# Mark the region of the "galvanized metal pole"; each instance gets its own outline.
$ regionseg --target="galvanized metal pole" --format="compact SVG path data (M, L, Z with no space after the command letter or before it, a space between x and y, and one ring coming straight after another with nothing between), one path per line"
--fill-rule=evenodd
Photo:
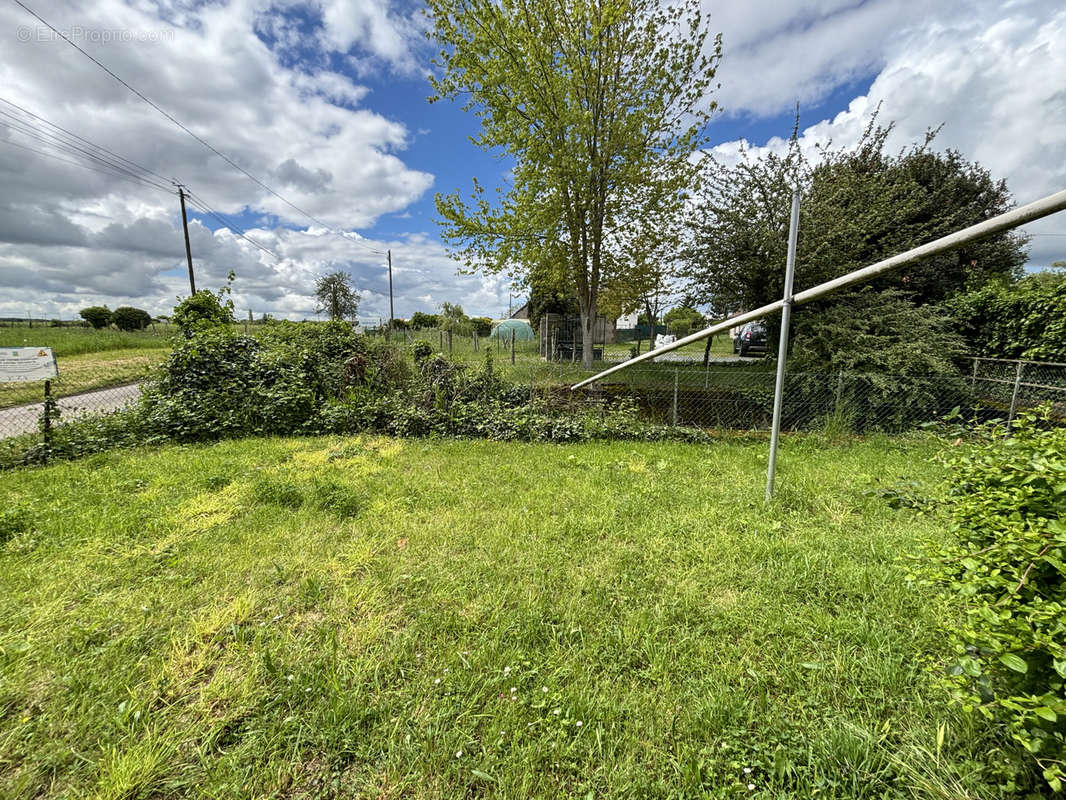
M1011 427L1016 413L1023 368L1023 363L1020 359L1017 364L1012 396L1009 412L1008 421L1008 428Z
M1066 189L904 252L797 293L793 298L793 305L799 306L898 269L907 264L958 248L967 243L1011 229L1066 209ZM652 350L602 371L573 385L573 390L600 380L609 375L713 335L745 323L761 319L782 308L783 302L779 300L729 318L674 342Z
M676 427L678 423L678 392L679 368L675 367L674 374L674 380L672 406L672 424Z
M781 326L777 356L777 364L770 447L765 497L768 502L773 494L776 467L776 462L783 398L785 367L787 358L790 316L793 299L793 284L797 244L799 219L800 190L797 186L793 191L786 264L785 284L782 305Z

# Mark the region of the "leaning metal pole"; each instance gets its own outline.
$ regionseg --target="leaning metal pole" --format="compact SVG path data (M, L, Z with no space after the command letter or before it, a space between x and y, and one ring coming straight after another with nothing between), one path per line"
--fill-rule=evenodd
M794 295L792 305L799 306L857 284L863 283L915 261L955 249L967 243L1011 229L1066 209L1066 189L1051 195L889 258L823 283ZM742 324L760 319L783 308L783 301L779 300L756 309L735 316L671 343L623 362L575 384L570 388L577 389L600 380L606 376L677 349Z
M787 356L791 307L793 303L793 283L795 268L799 219L800 189L796 187L793 192L786 264L785 284L782 302L781 326L777 356L775 391L765 497L766 501L770 500L773 494L776 466L776 461L782 409L785 371Z

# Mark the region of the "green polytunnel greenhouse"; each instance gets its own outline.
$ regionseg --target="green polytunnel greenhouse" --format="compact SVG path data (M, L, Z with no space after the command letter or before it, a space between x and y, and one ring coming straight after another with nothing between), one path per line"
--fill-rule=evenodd
M506 319L494 325L489 337L510 340L513 330L515 341L527 341L535 339L535 334L532 328L527 321L516 319Z

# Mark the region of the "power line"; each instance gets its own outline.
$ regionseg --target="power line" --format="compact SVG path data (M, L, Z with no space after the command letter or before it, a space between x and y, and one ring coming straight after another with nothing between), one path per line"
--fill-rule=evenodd
M90 141L55 123L4 97L0 97L0 101L16 109L24 114L81 142L97 150L101 151L130 166L135 169L152 176L165 184L171 180L147 168L140 164L122 156L107 148Z
M87 158L101 167L93 167L7 140L2 140L9 144L67 163L163 190L169 194L173 193L172 187L144 178L145 174L157 177L162 181L168 180L157 173L52 122L1 96L0 101L90 147L108 154L112 158L106 158L61 136L1 109L0 115L12 121L5 123L8 127L39 142L75 156ZM198 210L213 217L238 236L277 260L281 260L279 255L248 236L240 227L210 206L203 198L187 190L190 201Z
M63 158L54 154L11 141L10 139L0 139L0 143L5 144L25 150L71 165L85 169L108 175L108 176L164 191L170 194L171 190L162 188L158 186L146 182L97 167Z
M339 236L339 232L300 207L273 189L195 133L177 119L82 48L68 36L59 30L20 0L12 0L19 6L99 67L119 83L178 127L231 166L239 171L269 193L317 224ZM385 254L356 240L355 243L379 255Z
M146 184L165 190L170 192L170 187L163 183L155 181L117 161L113 161L78 145L73 144L59 136L32 124L28 124L22 120L0 109L0 116L8 117L11 121L4 122L8 129L21 134L37 142L57 149L72 156L87 158L88 160Z
M201 198L186 187L185 192L190 204L202 212L210 215L231 231L260 250L270 255L276 260L280 261L281 257L276 253L265 246L246 235L244 231L223 215L212 208Z

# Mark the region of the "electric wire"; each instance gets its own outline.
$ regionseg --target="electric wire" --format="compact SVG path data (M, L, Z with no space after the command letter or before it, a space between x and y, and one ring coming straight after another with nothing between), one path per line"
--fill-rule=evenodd
M190 129L168 112L130 84L97 59L82 48L67 35L58 29L20 0L12 0L19 6L61 38L131 92L205 147L262 188L289 206L317 224L337 235L344 235L292 202L245 169ZM379 251L357 240L348 239L345 235L346 239L378 255L384 255L384 251Z
M230 231L272 257L280 262L281 257L275 252L248 236L245 231L223 215L212 208L201 198L185 186L185 194L191 205L203 213L210 215Z
M151 175L162 181L168 180L157 173L133 161L59 126L13 102L1 97L0 101L90 147L94 150L88 150L66 138L25 120L0 108L0 116L7 117L10 121L2 123L10 129L29 137L40 143L76 157L86 158L99 166L90 166L78 161L74 161L6 139L0 141L59 161L162 190L169 194L175 193L171 186L153 181L143 176ZM190 203L199 211L212 217L238 236L277 260L282 260L278 254L253 239L237 225L212 207L201 197L186 188L186 195ZM107 153L111 158L104 158L95 150Z
M88 146L107 154L120 162L127 164L133 169L147 174L166 184L170 179L163 176L132 160L122 156L109 149L84 138L57 124L4 97L0 97L0 101L16 109L26 115Z
M169 194L174 194L169 188L165 189L154 184L150 184L140 180L116 173L110 170L63 158L54 154L31 147L6 139L0 139L0 143L32 152L45 157L51 158L64 163L100 173L116 178L163 191Z
M0 116L8 116L12 121L1 121L9 130L19 133L39 143L76 157L85 158L93 162L146 184L169 191L170 187L163 183L152 180L143 174L77 145L68 142L50 132L28 124L23 121L13 117L0 108Z

